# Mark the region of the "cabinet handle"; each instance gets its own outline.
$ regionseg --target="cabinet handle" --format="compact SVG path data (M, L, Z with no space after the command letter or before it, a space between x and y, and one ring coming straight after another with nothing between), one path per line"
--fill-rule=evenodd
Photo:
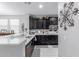
M34 41L37 41L37 38L35 37Z

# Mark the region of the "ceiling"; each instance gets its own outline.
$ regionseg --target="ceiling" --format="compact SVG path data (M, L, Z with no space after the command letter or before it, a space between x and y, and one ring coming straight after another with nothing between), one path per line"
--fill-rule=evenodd
M0 2L0 15L23 15L28 14L41 15L46 15L51 14L49 15L56 14L57 14L58 8L57 10L58 6L56 2L31 2L31 4L26 3L22 2ZM44 8L39 8L39 5L42 5L43 7Z

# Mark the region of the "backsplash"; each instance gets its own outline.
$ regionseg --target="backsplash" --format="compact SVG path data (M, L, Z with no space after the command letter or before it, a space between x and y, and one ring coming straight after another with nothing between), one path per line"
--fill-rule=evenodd
M46 34L44 33L48 34L53 32L51 31L46 29L47 30L43 29L45 30L41 29L43 30L38 29L40 30L29 30L29 34ZM59 31L52 31L58 33L57 32Z

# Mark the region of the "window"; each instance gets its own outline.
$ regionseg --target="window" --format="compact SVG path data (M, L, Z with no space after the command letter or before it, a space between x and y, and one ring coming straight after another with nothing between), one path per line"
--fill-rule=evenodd
M20 23L19 19L10 19L10 29L15 31L13 32L15 33L19 33L19 23L20 25L19 21Z
M18 19L0 19L0 32L2 32L4 30L8 32L14 31L12 32L16 33L19 33L19 28L20 20Z
M8 27L8 19L0 19L0 31L5 30L7 31Z

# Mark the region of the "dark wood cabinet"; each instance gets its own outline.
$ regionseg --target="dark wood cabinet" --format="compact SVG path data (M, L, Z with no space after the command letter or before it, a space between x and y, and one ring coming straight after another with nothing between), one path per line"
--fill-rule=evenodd
M36 35L37 41L35 41L35 45L58 45L58 35Z
M58 35L36 35L36 39L35 41L35 36L25 47L25 56L27 57L31 57L34 49L35 44L36 45L58 45Z
M29 27L30 31L32 29L49 29L49 26L52 25L58 25L58 17L49 17L49 19L42 19L31 16L29 16ZM52 21L51 19L54 18L56 19Z
M29 42L25 47L25 56L27 57L31 57L34 49L34 39L36 38L33 38L32 41Z
M51 18L50 19L50 25L58 25L58 17L53 17Z

